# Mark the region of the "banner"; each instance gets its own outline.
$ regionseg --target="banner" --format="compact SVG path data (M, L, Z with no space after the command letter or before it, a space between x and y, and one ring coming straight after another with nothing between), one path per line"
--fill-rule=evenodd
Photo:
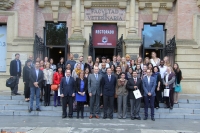
M1 27L0 25L0 72L6 72L6 60L7 46L7 41L6 43L7 37L7 26L6 25L2 25Z
M116 47L117 39L117 25L115 24L95 24L94 23L92 32L93 44L94 48L95 46L100 47Z

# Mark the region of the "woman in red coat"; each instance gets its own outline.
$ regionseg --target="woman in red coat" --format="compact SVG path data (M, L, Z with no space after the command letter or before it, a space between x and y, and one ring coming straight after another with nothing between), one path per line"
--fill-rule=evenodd
M63 76L62 70L62 66L58 66L58 71L54 73L53 78L53 84L59 85L58 86L59 88L60 84L60 83ZM58 96L58 91L55 91L54 94L54 107L59 106L61 106L60 101L60 96ZM56 106L56 99L58 102Z

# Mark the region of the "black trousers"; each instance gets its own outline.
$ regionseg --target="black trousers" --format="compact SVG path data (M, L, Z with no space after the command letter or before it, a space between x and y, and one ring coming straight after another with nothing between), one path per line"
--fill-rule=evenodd
M157 87L155 90L156 95L155 98L155 102L154 103L155 107L159 107L159 102L161 98L161 90L157 91Z
M118 109L117 98L114 98L114 110L117 111Z
M174 88L173 88L171 89L170 90L169 97L166 97L166 103L167 107L173 107L174 103Z
M78 101L77 102L77 116L79 116L79 112L81 112L81 116L83 116L84 108L84 102Z
M113 113L114 103L114 96L105 96L104 94L103 101L104 105L103 103L104 109L104 116L108 117L107 116L107 112L108 112L108 116L111 117L113 117ZM108 111L109 109L109 113Z
M25 98L30 98L30 90L29 83L24 83L24 90Z
M67 116L67 105L68 103L69 111L68 116L72 116L73 114L73 97L71 96L64 96L62 99L62 108L63 114L61 115L66 116Z
M50 86L52 86L50 84L46 84L45 88L44 89L45 94L44 95L44 99L45 103L50 104L50 96L51 90Z

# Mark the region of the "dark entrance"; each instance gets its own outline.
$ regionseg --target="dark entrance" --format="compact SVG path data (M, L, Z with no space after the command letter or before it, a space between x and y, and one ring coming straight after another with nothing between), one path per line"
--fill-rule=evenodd
M47 55L48 57L53 59L54 60L54 64L60 63L59 62L61 57L65 57L65 48L63 47L54 47L50 48L52 47L47 47Z
M110 59L111 60L112 60L112 56L115 55L115 48L95 48L95 58L98 57L100 57L105 56L105 57Z

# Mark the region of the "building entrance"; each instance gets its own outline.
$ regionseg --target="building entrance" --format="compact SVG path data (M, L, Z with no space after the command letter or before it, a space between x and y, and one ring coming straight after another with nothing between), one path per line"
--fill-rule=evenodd
M105 57L110 59L111 61L114 54L115 56L115 48L95 48L95 58L98 57L102 58L100 57L104 56L105 56Z

